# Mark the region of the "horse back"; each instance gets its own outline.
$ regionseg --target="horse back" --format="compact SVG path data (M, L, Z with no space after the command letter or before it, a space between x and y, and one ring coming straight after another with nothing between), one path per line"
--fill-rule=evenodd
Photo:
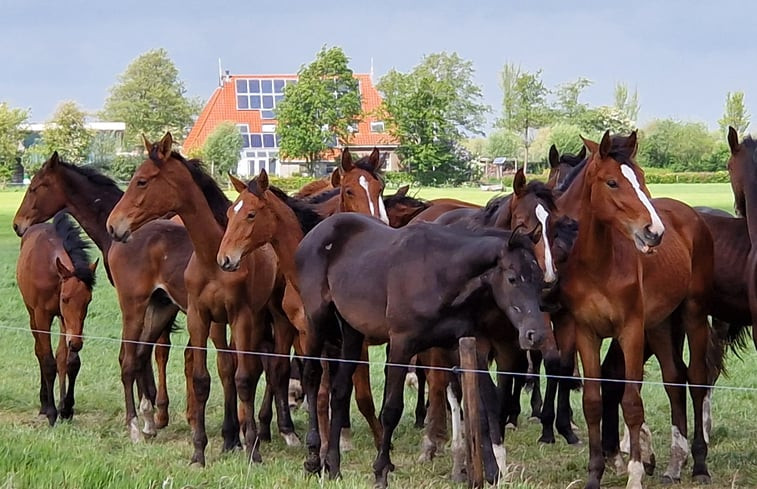
M59 305L60 281L56 265L56 258L60 259L63 264L70 269L74 267L63 247L62 239L56 234L53 223L41 223L30 226L24 235L21 242L16 274L18 286L26 305L30 307L43 307L53 312L57 312Z

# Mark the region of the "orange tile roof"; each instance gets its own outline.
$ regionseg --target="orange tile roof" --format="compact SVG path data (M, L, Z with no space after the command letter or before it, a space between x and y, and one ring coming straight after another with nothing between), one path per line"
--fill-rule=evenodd
M226 121L232 121L237 124L247 124L251 133L261 133L263 124L277 124L276 119L261 119L261 110L238 110L236 98L236 80L253 78L262 79L297 79L297 75L289 74L274 75L270 74L256 75L233 75L226 77L224 85L216 88L189 133L182 148L185 152L203 145L208 136L219 123ZM381 97L373 84L369 74L354 74L360 82L364 119L358 123L358 132L353 134L347 145L353 147L396 146L398 142L388 133L373 133L370 129L370 123L378 121L373 112L381 105Z

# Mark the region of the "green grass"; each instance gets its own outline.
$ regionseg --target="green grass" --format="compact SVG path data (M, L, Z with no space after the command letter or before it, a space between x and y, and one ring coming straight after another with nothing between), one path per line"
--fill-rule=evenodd
M87 339L81 354L82 366L77 391L75 420L49 428L46 421L37 418L39 377L27 316L14 281L19 241L9 226L22 194L17 192L0 192L0 488L236 488L259 487L296 489L321 487L321 481L303 476L304 448L287 448L278 438L262 447L263 465L248 466L242 453L220 454L221 398L215 372L208 410L208 467L201 471L187 466L192 451L189 429L184 419L184 381L180 350L172 354L169 367L169 390L171 397L171 424L152 441L136 445L129 442L123 419L124 410L118 364L120 317L115 294L101 270L84 333L103 339ZM715 394L713 407L715 426L709 460L715 488L757 487L757 430L753 414L757 401L756 392L721 390ZM539 426L522 420L519 430L507 434L508 461L516 474L507 488L563 488L586 477L587 446L569 447L562 441L550 446L537 445ZM405 400L407 408L394 439L393 459L398 469L390 478L391 487L447 488L458 487L446 480L452 465L446 453L427 465L416 462L421 434L411 426L415 393L409 389ZM366 424L353 408L353 422L356 449L343 455L343 481L322 483L331 488L371 488L374 452ZM662 387L649 385L643 391L647 417L654 433L659 475L668 461L669 407ZM731 209L731 194L728 185L663 185L652 188L652 194L673 196L694 204ZM757 388L757 355L750 349L742 360L731 358L731 378L719 381L723 385L736 385ZM468 189L423 189L420 195L426 198L445 196L484 203L494 194ZM383 369L378 363L371 368L376 401L380 402ZM606 473L603 487L623 487L625 479ZM299 434L305 434L306 413L297 411L293 416ZM647 379L659 380L658 368L650 362ZM583 418L578 413L579 435L586 440ZM174 344L186 344L185 332L175 334ZM372 358L380 363L383 356L381 347L373 350ZM580 395L573 395L573 408L580 414ZM646 478L649 487L662 487L656 478ZM686 467L682 488L691 487ZM213 373L213 357L208 362Z

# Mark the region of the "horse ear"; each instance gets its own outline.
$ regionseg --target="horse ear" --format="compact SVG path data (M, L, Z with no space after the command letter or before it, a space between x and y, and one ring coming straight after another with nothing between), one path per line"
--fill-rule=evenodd
M341 183L341 177L340 168L335 168L331 175L331 183L332 187L337 188L339 188Z
M368 160L370 165L374 170L374 172L379 170L383 162L380 155L378 148L374 147L374 148L370 155Z
M638 146L638 139L637 130L633 130L629 136L626 143L626 146L631 149L631 158L634 158L637 152Z
M516 196L520 197L523 193L525 189L526 183L526 178L522 168L517 170L517 171L514 177L513 184L513 189Z
M604 160L604 159L608 157L612 146L612 143L609 130L606 130L600 142L599 148L599 152L600 158Z
M555 145L553 144L552 144L549 150L549 157L548 157L551 168L555 168L560 165L559 164L559 154L557 149Z
M247 189L247 185L241 180L237 178L233 175L230 173L228 173L229 178L232 185L236 190L240 193L246 189Z
M736 130L730 125L728 129L728 134L727 138L731 153L733 155L737 153L739 149L738 135Z
M401 187L396 191L395 196L399 197L403 197L406 196L409 190L409 185L405 185Z
M58 152L55 150L49 159L47 164L48 168L54 168L58 165L60 161Z
M584 147L593 155L597 154L599 150L599 145L595 142L582 136L580 136L584 144Z
M56 257L56 266L59 278L65 280L73 276L73 270L69 270L61 261L59 257Z
M353 162L351 154L348 148L344 148L342 154L340 168L342 172L347 172L353 169Z
M99 259L100 258L96 259L94 263L90 264L89 267L90 271L94 274L96 270L99 263Z
M586 156L586 146L582 146L580 151L578 155L579 160L582 161Z
M257 178L257 182L261 192L262 193L269 189L269 180L268 175L265 169L261 168L260 172Z
M159 153L165 158L169 157L171 154L173 142L172 136L170 132L167 132L161 140L159 144Z
M466 283L451 303L451 307L455 308L463 305L473 294L484 286L488 277L486 271L484 274L473 278Z
M151 151L152 149L152 145L144 134L142 134L142 138L145 149L148 155Z

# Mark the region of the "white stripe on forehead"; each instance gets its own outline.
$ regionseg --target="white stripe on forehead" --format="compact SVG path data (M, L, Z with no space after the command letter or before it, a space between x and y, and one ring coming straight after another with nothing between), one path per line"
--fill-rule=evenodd
M387 214L382 196L379 196L378 200L379 214L379 219L388 225L389 223L388 215Z
M662 234L665 229L663 224L656 211L646 195L640 188L640 184L633 169L629 165L621 164L621 172L626 179L630 182L638 197L649 213L652 221L650 228L650 231L657 234Z
M556 274L551 253L551 246L548 239L547 230L547 221L549 214L542 205L540 202L536 207L535 212L537 218L541 224L542 230L542 241L544 246L545 268L545 281L549 283L554 282L556 278Z
M375 213L375 208L373 202L371 201L368 181L362 174L359 178L359 182L360 186L364 188L368 201L370 212L372 216L377 217Z
M237 214L243 205L243 201L241 199L233 208L235 214Z

